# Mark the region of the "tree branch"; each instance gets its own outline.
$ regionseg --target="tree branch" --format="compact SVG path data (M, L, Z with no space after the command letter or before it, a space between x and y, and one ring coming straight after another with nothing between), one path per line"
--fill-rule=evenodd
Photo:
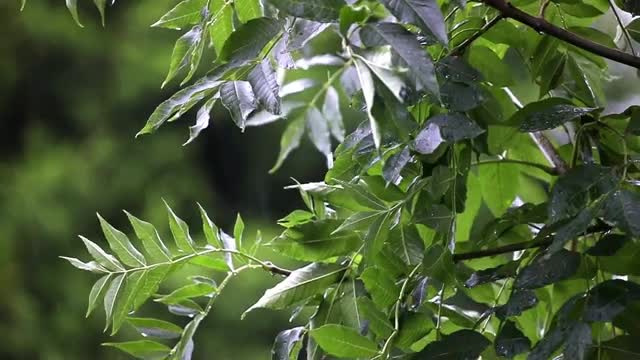
M556 173L560 175L565 174L569 169L567 164L543 133L539 132L534 132L529 134L530 135L547 160L552 164L554 168Z
M485 4L498 10L505 17L513 19L532 28L537 31L554 37L584 50L603 57L635 68L640 69L640 57L635 56L619 50L610 48L581 37L571 32L561 28L541 18L533 16L513 6L505 0L482 0Z
M548 237L541 240L533 240L531 241L507 245L490 249L469 252L456 254L453 255L453 261L456 262L494 256L528 249L548 246L552 243L553 239L552 237Z

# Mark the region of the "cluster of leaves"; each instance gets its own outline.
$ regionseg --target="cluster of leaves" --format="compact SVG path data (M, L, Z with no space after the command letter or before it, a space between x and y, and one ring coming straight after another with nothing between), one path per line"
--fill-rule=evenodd
M105 274L90 293L90 311L103 293L108 322L115 333L125 320L148 336L181 338L173 349L150 339L113 345L140 358L191 358L194 332L229 279L242 269L255 267L287 277L263 296L245 314L260 308L293 310L292 318L304 325L280 332L274 343L273 359L387 358L428 359L514 358L548 359L560 354L567 359L639 357L637 320L640 316L640 267L634 259L640 250L640 192L638 188L640 141L640 107L634 106L619 114L604 114L605 99L602 84L608 67L604 59L590 52L586 43L618 49L613 37L589 26L612 6L600 0L542 2L519 0L510 3L522 11L540 14L561 38L540 34L530 25L507 19L493 6L462 1L406 0L267 0L184 0L154 25L172 29L190 28L176 43L165 84L183 71L185 84L197 73L204 52L217 54L209 73L159 105L139 134L151 133L168 121L174 121L202 102L188 141L194 140L209 123L211 110L219 100L240 128L287 121L274 172L300 144L305 133L327 160L328 170L322 182L295 185L307 207L279 220L285 231L266 245L287 256L310 264L290 272L255 258L247 245L235 247L233 238L216 229L203 212L207 246L196 245L189 237L186 225L170 211L170 224L179 252L168 251L151 225L129 216L147 256L138 252L124 235L101 220L106 237L118 260L85 239L94 262L69 259L76 267ZM194 316L183 329L157 320L126 317L154 294L168 271L189 262L227 274L218 287L212 279L197 278L187 286L155 299L169 305L170 311ZM637 19L624 28L629 50L638 35ZM619 8L639 16L640 5L636 0L620 1ZM347 113L361 124L347 136L342 115ZM233 269L233 256L246 260L245 266ZM210 298L204 309L192 298ZM239 240L243 226L240 220L233 235ZM340 143L334 151L332 137Z

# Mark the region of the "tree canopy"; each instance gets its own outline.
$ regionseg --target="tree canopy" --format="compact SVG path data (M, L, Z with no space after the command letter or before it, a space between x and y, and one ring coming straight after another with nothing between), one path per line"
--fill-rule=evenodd
M420 0L183 0L152 26L180 31L163 85L180 81L181 89L155 109L137 136L147 135L188 114L196 115L185 144L195 141L209 124L213 107L222 105L240 130L277 122L287 122L271 172L276 172L303 142L310 142L326 161L326 175L316 183L291 183L306 205L278 221L283 233L271 240L248 234L239 214L233 229L219 229L200 206L199 235L166 204L173 241L162 240L153 225L126 212L136 241L98 215L106 242L82 238L91 260L65 258L74 266L100 275L89 295L88 315L102 304L111 335L129 323L142 337L109 345L142 359L190 359L198 350L197 329L214 307L217 296L241 272L257 268L282 279L243 314L250 335L252 311L291 310L294 327L282 331L274 341L272 359L486 359L509 358L622 359L639 358L640 266L635 256L640 249L640 193L639 189L640 107L634 105L619 113L608 112L603 86L611 61L640 69L633 41L640 41L640 18L624 24L621 14L640 15L639 0L556 0L484 0L480 2ZM137 315L149 301L164 304L171 313L186 317L182 325ZM168 275L185 265L199 266L203 271L175 289L161 288ZM286 269L256 255L263 246L300 262L296 269ZM618 23L619 37L597 29L594 22L608 16ZM65 1L74 19L80 24L76 0ZM94 0L104 20L107 1Z

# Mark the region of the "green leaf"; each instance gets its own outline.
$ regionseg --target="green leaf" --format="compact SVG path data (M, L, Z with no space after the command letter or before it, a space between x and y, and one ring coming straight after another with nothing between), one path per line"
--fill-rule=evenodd
M411 313L402 320L400 326L400 330L394 344L400 348L410 350L413 344L417 342L429 334L434 328L433 322L430 316L425 313Z
M100 265L109 270L114 271L120 271L124 270L123 265L113 256L107 253L99 246L86 238L82 236L79 236L85 245L89 253Z
M88 271L96 273L104 273L108 271L95 261L91 261L87 263L83 262L76 258L66 257L62 256L61 258L66 260L73 266L81 270Z
M210 21L207 25L211 42L217 54L220 54L226 41L234 31L234 26L233 19L234 21L233 3L225 0L210 0L210 7L209 11L213 14Z
M443 15L437 1L433 0L382 0L382 3L388 8L391 13L401 21L405 23L410 23L416 25L428 34L435 36L441 43L446 45L448 43L447 32Z
M182 328L172 323L165 321L151 318L147 318L127 317L127 322L131 324L141 335L151 337L165 339L179 338L182 332Z
M144 247L152 262L155 263L171 260L170 252L169 251L161 240L157 231L153 225L139 219L125 211L126 214L133 227L137 237L141 240Z
M187 87L179 91L159 105L150 116L145 125L136 135L136 137L144 134L151 133L158 129L165 122L171 119L176 119L220 86L223 82L219 81L216 76L212 78L204 78L200 80L193 85Z
M272 288L267 290L257 303L251 306L243 315L258 308L283 309L307 299L312 296L323 292L330 286L340 279L346 269L342 266L317 263L312 263L302 268L295 270L284 280Z
M513 316L517 316L526 310L530 309L538 304L538 299L533 291L525 289L526 290L517 290L513 291L508 301L504 304L494 308L495 314L501 319L505 319Z
M277 160L273 167L269 171L270 174L275 173L282 165L292 151L299 147L301 138L304 134L305 126L305 118L302 116L297 116L292 119L283 133L280 142L280 152Z
M375 90L373 79L369 70L364 62L356 58L354 62L364 98L371 131L376 148L380 148L382 139L381 129L378 120L373 115L372 110L374 106Z
M471 46L468 51L468 63L481 73L483 76L495 86L503 87L512 85L513 81L513 76L510 68L494 51L485 46Z
M126 275L122 274L115 277L108 288L105 294L104 301L104 306L106 317L105 331L109 326L111 322L112 315L116 302L118 295L122 288Z
M394 329L389 320L388 316L384 314L381 310L379 310L373 301L367 297L360 297L357 301L358 307L362 319L368 321L369 327L373 333L377 335L380 338L388 338L393 333Z
M226 82L220 89L220 95L222 103L229 111L233 120L240 129L244 130L246 121L249 116L257 107L257 102L250 83L246 81L232 81L230 82Z
M310 41L328 28L330 24L307 20L299 18L294 23L289 33L286 46L286 50L290 52L302 49Z
M266 110L273 114L280 114L281 108L281 100L279 94L279 86L276 78L276 74L269 59L266 58L250 72L247 79L251 85L257 99Z
M636 192L625 189L615 191L615 192L608 196L604 203L603 216L604 220L611 223L636 237L640 237L640 224L637 219L640 219L640 195Z
M245 23L253 19L258 18L263 16L263 12L262 5L260 0L237 0L233 2L235 10L239 20L243 23Z
M245 231L245 225L243 220L239 213L238 212L234 226L233 233L233 235L238 244L238 248L242 248L244 229Z
M590 290L586 299L583 314L583 320L590 322L598 321L601 322L610 322L618 315L624 311L628 304L640 300L640 285L632 282L617 279L615 280L607 280L597 285Z
M500 265L496 267L485 269L473 272L469 278L465 281L465 286L469 288L488 283L515 276L519 265L519 261L511 261L507 263Z
M167 295L160 297L154 301L160 302L166 304L178 304L187 299L190 299L196 297L208 297L212 296L216 291L217 293L217 288L207 283L196 283L187 285L175 290L171 293Z
M619 180L614 168L609 168L596 165L586 164L588 165L581 165L571 169L568 173L558 179L551 192L551 198L548 213L549 219L553 222L557 222L561 220L574 217L587 206L590 202L594 201L601 196L610 192L616 187Z
M168 12L161 17L158 21L151 25L153 27L159 27L180 30L187 26L198 24L200 21L205 7L207 3L207 0L184 0L178 4Z
M349 358L370 358L377 354L378 351L375 343L369 339L359 334L355 329L335 324L328 324L312 330L309 332L312 337L324 351L331 355Z
M424 267L423 274L436 279L446 284L450 284L455 281L455 267L451 252L440 245L432 245L427 251L423 259L423 265Z
M240 63L253 60L260 54L265 46L274 39L281 30L280 24L274 19L262 17L250 20L230 35L219 54L218 61L228 61L236 63Z
M593 108L577 107L571 104L567 104L565 100L556 98L550 98L528 104L514 115L509 123L519 124L520 131L525 132L532 132L553 129L567 122L575 119L584 115L592 113L599 109Z
M304 335L306 331L304 327L300 326L280 332L275 339L272 350L272 360L297 360L299 352L301 348Z
M430 118L423 129L419 132L414 141L413 146L416 151L422 154L430 154L434 152L440 144L457 142L461 140L475 138L485 131L470 119L464 115L459 113L450 113L448 114L441 114Z
M112 316L112 331L111 335L117 333L127 316L138 308L135 305L135 300L140 289L146 281L148 270L142 270L127 274L126 273L124 284L120 289L116 295L116 301L113 308L111 318Z
M379 214L376 218L374 218L364 238L365 248L365 257L372 257L376 255L381 251L389 236L390 229L392 225L393 212L384 212Z
M323 22L335 22L339 17L340 10L345 4L343 0L325 0L321 1L307 0L269 0L269 2L276 6L280 10L292 16L302 18Z
M640 343L637 339L637 336L629 335L622 335L601 343L595 346L594 352L600 353L603 359L618 360L627 360L631 358L630 355L637 359L640 354Z
M581 322L573 326L567 337L566 344L563 354L563 358L568 359L574 359L581 360L586 359L586 356L589 352L592 346L592 339L591 326L585 323Z
M112 226L98 214L99 219L103 233L111 248L121 261L125 264L131 267L141 267L146 266L146 261L142 254L133 246L126 235Z
M327 168L331 168L333 165L333 160L331 144L331 134L329 129L328 122L320 111L314 106L310 106L307 111L305 117L308 130L308 135L312 143L313 143L317 150L324 154L327 160Z
M426 89L438 98L440 93L435 71L435 67L427 52L424 51L415 36L399 24L393 23L378 23L368 25L361 30L361 36L364 44L370 46L377 46L385 44L389 45L407 65L411 71L412 75L416 77L418 83L417 90Z
M171 57L170 67L166 77L162 84L162 88L172 79L176 76L179 71L188 67L190 68L189 73L183 81L183 83L187 82L190 79L198 65L204 44L203 39L203 29L201 25L196 25L176 41Z
M557 252L549 254L543 253L538 256L527 266L520 271L515 281L514 286L518 288L533 289L541 287L567 279L576 273L581 261L581 257L578 253L566 250L560 250Z
M203 232L205 236L208 243L213 246L219 248L223 246L218 235L219 230L217 226L211 221L208 215L202 206L198 203L200 213L203 226Z
M78 12L77 7L77 0L65 0L66 4L67 7L73 18L78 26L83 27L79 20ZM22 6L23 8L24 6L24 2Z
M381 309L385 309L394 304L397 300L399 295L400 289L395 283L393 278L386 272L376 267L368 267L360 276L360 277L364 283L365 287L376 305Z
M440 340L429 343L422 351L417 354L416 359L430 359L447 360L470 359L477 359L483 351L490 345L490 341L477 332L470 330L464 329L445 336Z
M332 219L321 220L308 222L288 228L278 237L273 240L271 244L275 250L289 257L296 259L310 261L319 261L342 255L347 255L358 248L361 243L360 237L352 231L343 231L339 228L340 221Z
M225 260L230 270L234 270L233 259L233 254L231 252L236 252L237 248L236 239L235 239L224 232L225 231L219 230L219 237L222 243L224 250L232 251L225 253Z
M189 229L187 224L175 214L166 201L164 203L168 213L169 223L171 232L174 238L176 244L178 248L182 251L187 253L191 253L195 252L195 245L189 233Z
M108 286L109 280L111 280L112 274L109 274L104 276L94 283L90 292L89 297L87 309L85 317L87 317L91 314L98 304L102 297Z
M400 175L405 166L408 164L411 159L410 149L407 145L398 152L394 154L386 160L383 169L383 178L389 183L396 183L400 179Z
M338 93L335 88L330 86L327 89L322 109L323 116L328 122L330 131L334 138L340 142L344 141L345 134L345 130L340 109L340 99Z
M102 25L105 26L105 12L106 4L107 0L94 0L94 3L100 14ZM26 0L22 0L23 8L26 1Z
M497 162L484 164L478 167L479 176L481 184L481 189L484 201L495 216L501 216L506 210L510 208L513 203L520 188L518 179L520 174L520 165L509 163L501 163Z
M209 126L210 116L211 111L215 103L219 97L215 95L205 102L205 103L198 111L196 117L196 123L192 126L189 127L189 138L183 145L183 147L194 141L199 135L201 131L205 129Z
M158 360L166 358L171 349L165 345L160 343L148 340L138 340L134 341L115 343L104 343L102 345L116 348L133 356L139 359L152 360Z
M496 353L500 356L511 359L516 355L529 351L531 347L531 341L517 328L515 323L509 320L504 322L496 337L494 345Z
M640 269L637 265L637 260L640 255L640 243L631 241L628 241L625 245L613 254L613 256L600 256L598 259L598 263L601 270L611 273L629 275L640 275Z
M186 325L181 337L180 341L176 344L172 350L173 354L172 360L186 360L191 359L194 346L193 336L194 336L201 322L204 318L206 314L200 313L193 318L193 320Z
M640 42L640 19L635 19L629 23L626 27L627 31L629 34L629 36L637 42Z

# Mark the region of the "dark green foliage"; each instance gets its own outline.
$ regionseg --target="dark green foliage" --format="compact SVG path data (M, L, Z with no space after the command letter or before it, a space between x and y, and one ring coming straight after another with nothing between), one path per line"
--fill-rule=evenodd
M202 102L189 142L208 125L210 112L218 98L239 128L284 121L279 154L272 171L277 171L306 137L325 159L328 170L322 181L295 185L307 209L294 211L280 220L283 233L264 245L292 259L310 262L291 272L256 257L239 216L231 236L218 229L202 211L206 245L192 239L188 226L169 209L169 221L176 247L164 244L152 225L128 215L144 251L139 251L126 236L101 218L102 228L115 257L83 238L93 260L87 263L69 258L73 266L102 275L90 293L89 312L104 298L107 322L114 332L150 297L169 306L169 311L193 316L183 330L155 320L130 320L162 338L178 338L168 358L189 358L194 346L194 333L214 304L215 297L237 273L254 267L284 278L244 313L257 309L291 309L304 326L280 332L273 347L273 359L367 358L466 359L526 356L531 359L548 359L562 353L565 359L585 359L597 352L615 359L619 354L605 344L620 342L620 349L633 347L626 334L637 334L637 327L621 316L637 314L640 288L637 284L640 224L638 108L605 116L602 83L607 58L634 65L638 58L609 48L617 46L611 36L588 26L608 9L608 4L544 3L488 1L466 5L465 1L397 0L380 1L236 0L230 9L226 3L185 0L158 21L155 26L190 29L175 44L167 82L184 68L187 82L195 73L208 43L218 56L206 76L179 91L155 110L140 134L152 132ZM196 264L227 275L219 284L202 277L163 295L156 294L164 277L185 263ZM146 341L113 345L138 357L164 356L168 348ZM637 1L620 2L620 9L637 15ZM627 27L631 37L638 38L636 22ZM531 17L533 11L549 21ZM578 42L565 31L582 37Z

